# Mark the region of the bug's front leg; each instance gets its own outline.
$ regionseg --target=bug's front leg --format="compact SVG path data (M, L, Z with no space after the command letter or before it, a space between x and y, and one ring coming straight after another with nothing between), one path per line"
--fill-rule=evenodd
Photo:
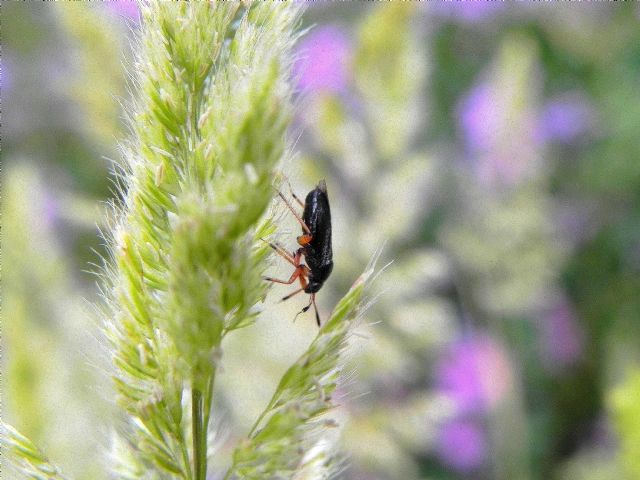
M292 274L290 278L286 281L277 279L270 277L264 277L265 280L277 283L286 284L292 284L298 278L302 287L287 295L280 300L285 301L306 289L308 284L307 282L308 268L303 264L299 264L295 271Z
M299 267L297 267L294 271L289 279L290 280L282 280L271 277L264 277L263 276L264 280L276 283L284 284L289 285L293 283L304 271L304 269Z
M297 268L300 260L296 260L296 258L287 252L283 247L276 243L272 243L267 241L262 238L259 239L266 243L282 257L287 261Z

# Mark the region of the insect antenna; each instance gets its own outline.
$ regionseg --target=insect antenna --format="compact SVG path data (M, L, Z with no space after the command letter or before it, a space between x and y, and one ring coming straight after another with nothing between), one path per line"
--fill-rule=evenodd
M315 294L312 294L311 297L311 303L313 304L315 312L317 324L319 328L321 325L320 317L318 311L317 306L315 302ZM307 309L309 308L308 306Z
M313 295L311 295L311 299L308 305L303 308L300 312L298 312L294 318L294 323L299 315L307 312L311 306L313 302Z

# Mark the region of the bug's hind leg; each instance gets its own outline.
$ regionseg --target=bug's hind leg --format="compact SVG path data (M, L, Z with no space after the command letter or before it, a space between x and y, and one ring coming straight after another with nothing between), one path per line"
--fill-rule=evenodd
M288 280L284 280L276 279L272 277L263 277L264 280L276 283L287 284L287 285L292 284L295 280L299 278L302 289L303 290L307 288L307 284L308 266L299 263L300 255L299 251L294 258L296 268ZM293 293L299 293L297 291Z
M294 209L290 203L284 196L280 191L277 191L278 194L280 198L281 198L300 224L305 232L308 234L312 234L309 228L299 215Z

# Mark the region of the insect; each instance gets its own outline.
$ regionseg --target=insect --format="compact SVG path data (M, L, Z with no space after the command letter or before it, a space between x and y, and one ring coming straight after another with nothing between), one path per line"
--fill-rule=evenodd
M315 295L321 288L333 270L331 231L331 216L327 189L325 180L321 180L316 187L307 194L304 204L292 191L292 196L303 209L302 218L295 210L282 193L278 191L278 195L285 203L302 227L302 234L296 238L300 247L291 254L278 244L267 242L279 255L292 264L295 269L288 280L281 280L270 277L263 277L267 281L284 284L293 284L297 278L302 287L282 298L282 302L303 291L311 296L309 303L300 313L306 313L313 304L315 310L317 325L321 325L320 319L315 301ZM304 256L306 264L300 262Z

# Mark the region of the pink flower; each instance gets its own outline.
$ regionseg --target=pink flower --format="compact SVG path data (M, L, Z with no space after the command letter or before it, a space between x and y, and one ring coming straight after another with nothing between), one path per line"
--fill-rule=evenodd
M474 175L484 184L490 187L515 185L525 178L528 171L532 168L530 152L535 143L532 132L533 122L525 113L515 119L510 111L510 104L513 100L501 93L487 81L475 84L459 103L456 111L458 126Z
M297 52L299 58L294 67L294 75L297 80L299 90L307 92L321 92L338 93L344 90L348 82L348 65L351 53L350 43L347 34L340 28L333 26L325 26L312 31L301 43Z
M13 83L12 69L9 61L8 63L6 53L0 62L0 87L5 94L11 87Z
M485 461L487 454L487 440L485 434L479 425L469 420L453 420L441 426L437 439L437 453L442 462L457 471L463 473L468 473L479 468Z
M584 334L571 307L567 301L561 301L550 310L541 320L541 326L542 354L549 367L555 368L568 366L577 362L580 358L583 352L584 344Z
M106 2L107 7L114 13L117 15L122 16L131 20L138 22L140 18L140 12L136 0L110 0Z
M493 93L489 84L481 83L474 86L461 101L457 110L458 122L468 151L474 153L484 152L492 149L497 141L496 137L503 123L502 119L505 114L501 111L500 102Z
M577 140L591 129L594 123L594 111L593 107L583 96L578 93L568 93L554 98L545 105L538 120L537 133L538 141L543 142L551 142L555 141L563 143L570 143Z
M513 385L513 373L508 355L501 346L488 336L482 335L463 338L449 346L436 368L436 384L439 391L449 397L454 403L459 414L470 413L483 413L497 406L502 399L507 396Z

